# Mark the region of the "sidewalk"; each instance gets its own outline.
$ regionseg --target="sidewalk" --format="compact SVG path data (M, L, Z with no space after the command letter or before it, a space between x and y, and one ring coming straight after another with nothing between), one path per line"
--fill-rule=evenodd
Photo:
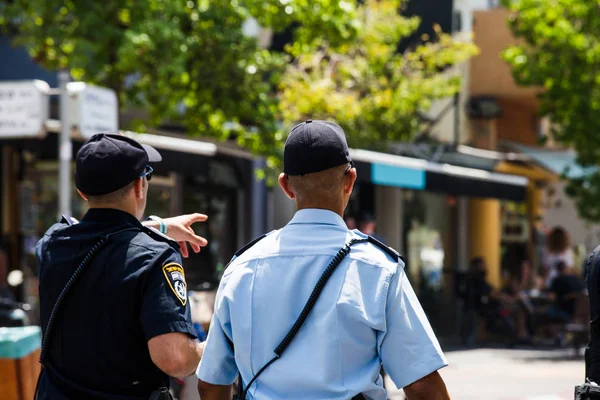
M573 358L573 349L555 350L520 350L498 349L477 349L447 352L449 366L439 371L446 382L452 400L573 400L574 386L583 383L585 367L583 357ZM395 400L405 399L402 391L390 390L390 399ZM386 387L391 388L394 384L387 378Z

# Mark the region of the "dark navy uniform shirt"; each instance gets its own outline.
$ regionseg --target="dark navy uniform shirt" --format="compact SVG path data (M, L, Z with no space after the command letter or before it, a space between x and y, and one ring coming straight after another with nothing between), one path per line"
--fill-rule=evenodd
M159 335L174 332L183 332L195 338L187 296L183 270L177 244L154 230L144 227L133 215L113 209L90 209L78 225L57 224L50 228L39 242L37 248L40 276L40 302L42 328L46 327L55 302L68 280L89 251L103 237L113 233L105 246L100 249L66 298L56 320L50 343L48 357L40 385L40 397L54 399L147 399L152 391L169 384L168 376L156 367L151 360L147 344L150 339Z

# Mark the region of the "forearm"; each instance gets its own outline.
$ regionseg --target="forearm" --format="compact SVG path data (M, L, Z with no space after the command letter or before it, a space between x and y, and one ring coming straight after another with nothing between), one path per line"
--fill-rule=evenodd
M182 370L183 376L179 376L179 378L183 378L191 375L195 373L201 359L204 347L204 343L200 343L194 340L190 340L188 347L184 350L184 354L188 354L184 369Z
M232 385L215 385L204 382L200 380L198 384L198 390L201 400L231 400L232 396Z
M450 400L449 394L445 390L442 392L431 390L427 390L409 395L405 395L407 400Z
M451 400L444 382L437 371L423 378L404 388L404 391L408 400Z
M184 378L194 373L200 361L204 347L204 343L200 343L184 334L178 333L169 333L151 339L148 344L151 357L154 364L169 376L177 378Z
M142 225L146 226L147 227L156 228L154 229L159 229L159 223L155 221L151 220L143 220L145 221L141 221Z

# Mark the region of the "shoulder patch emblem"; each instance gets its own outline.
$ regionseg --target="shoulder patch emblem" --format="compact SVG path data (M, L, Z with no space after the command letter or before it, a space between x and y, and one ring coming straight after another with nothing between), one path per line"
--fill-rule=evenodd
M177 263L168 263L162 267L163 272L168 283L170 287L180 302L185 306L187 302L187 289L183 267Z

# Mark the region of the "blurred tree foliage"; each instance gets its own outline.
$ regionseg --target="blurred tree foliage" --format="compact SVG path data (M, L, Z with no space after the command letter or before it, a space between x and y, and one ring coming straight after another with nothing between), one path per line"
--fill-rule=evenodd
M351 146L367 148L382 145L389 141L409 141L423 126L416 112L429 110L434 100L451 96L460 90L461 80L453 66L465 61L476 53L476 47L469 41L461 41L436 29L437 37L402 54L397 51L399 41L413 34L420 24L419 18L405 18L398 13L399 1L366 1L367 6L357 9L357 15L362 27L352 42L342 46L337 46L324 41L317 51L303 52L288 66L281 85L280 106L285 121L296 121L310 118L319 119L333 118L345 129Z
M460 78L447 72L447 68L465 60L475 52L474 46L441 33L435 40L404 54L396 52L399 40L412 34L418 26L419 19L399 16L399 0L178 0L12 0L0 2L0 25L18 44L26 47L33 58L45 67L53 69L69 68L74 79L109 87L118 92L121 108L142 107L150 112L150 120L130 128L141 130L167 122L182 124L189 134L229 139L233 137L255 153L266 155L269 169L278 168L286 133L294 122L307 118L329 118L337 120L348 132L351 145L372 147L382 140L407 140L420 128L416 110L428 110L433 100L454 94L460 87ZM261 48L256 39L243 35L243 25L252 16L261 25L276 31L295 26L293 40L282 53Z
M600 221L600 174L595 167L600 161L600 134L595 130L600 129L600 43L600 0L504 0L505 5L512 11L508 24L516 37L522 39L522 43L504 50L503 57L511 67L516 82L521 85L539 87L540 115L549 116L552 123L552 136L557 140L574 148L578 154L578 160L588 173L581 177L570 177L567 192L575 199L581 216L591 221Z

